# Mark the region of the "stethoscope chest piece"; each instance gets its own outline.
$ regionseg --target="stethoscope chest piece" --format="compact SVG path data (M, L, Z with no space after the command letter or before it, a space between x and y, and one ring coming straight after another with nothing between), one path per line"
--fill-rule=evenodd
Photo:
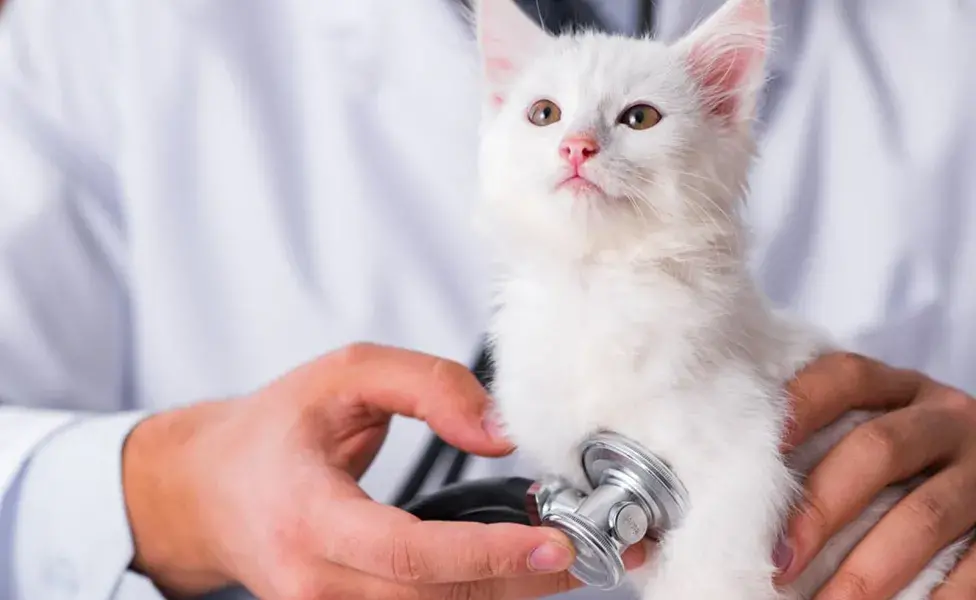
M626 549L647 537L656 538L677 525L685 510L687 493L669 466L626 437L610 432L601 432L585 440L581 447L582 468L592 488L588 494L577 489L564 479L550 476L540 479L528 489L527 506L532 524L556 527L571 538L578 557L569 571L586 585L603 589L612 589L620 585L626 572L621 556Z

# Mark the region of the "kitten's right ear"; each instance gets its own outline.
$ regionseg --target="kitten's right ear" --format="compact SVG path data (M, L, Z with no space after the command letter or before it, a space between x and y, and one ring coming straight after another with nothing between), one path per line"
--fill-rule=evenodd
M512 0L475 0L476 5L475 12L476 28L483 73L491 107L497 108L504 102L507 89L527 64L549 38L548 34L531 20Z

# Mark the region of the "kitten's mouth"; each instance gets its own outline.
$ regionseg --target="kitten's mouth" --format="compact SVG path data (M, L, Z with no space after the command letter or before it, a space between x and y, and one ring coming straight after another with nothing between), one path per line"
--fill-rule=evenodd
M589 193L604 194L603 190L597 185L588 179L578 173L576 173L564 179L557 185L557 189L567 189L577 194Z

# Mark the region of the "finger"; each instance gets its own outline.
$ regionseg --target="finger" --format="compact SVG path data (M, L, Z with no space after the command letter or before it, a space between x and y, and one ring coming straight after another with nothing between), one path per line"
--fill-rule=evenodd
M844 561L833 578L825 585L816 600L839 598L880 599L892 597L914 579L938 552L970 527L976 516L970 500L976 492L976 483L964 467L953 465L912 492L886 514Z
M850 353L834 353L822 357L804 368L787 386L792 406L791 417L783 444L785 451L801 444L812 434L835 421L844 414L853 409L876 410L897 408L908 405L917 395L924 378L918 372L894 368L869 358Z
M523 600L547 597L572 591L584 587L580 581L567 572L562 572L549 575L538 575L521 577L510 579L494 579L481 582L457 584L442 584L435 587L444 595L421 595L423 599L434 598L465 598L473 600L483 599L514 600ZM641 544L629 548L622 556L626 569L632 570L642 565L646 557L646 550Z
M876 418L854 429L833 448L810 474L805 485L805 498L798 513L789 523L787 543L793 554L793 560L777 579L782 583L792 582L820 552L827 541L866 509L883 489L894 482L901 481L915 475L930 465L946 460L954 454L965 436L965 431L944 412L922 405L917 405Z
M325 543L325 558L333 562L393 581L412 583L468 582L497 577L504 578L565 571L573 562L575 555L572 545L567 537L553 528L517 525L422 521L406 512L365 499L349 499L329 506L322 504L324 513L312 522L329 523L319 536ZM340 509L345 518L336 519L334 513Z
M541 575L521 577L512 579L495 579L482 582L455 585L446 595L436 597L453 598L521 600L547 597L572 591L585 587L580 581L567 572L548 575ZM625 567L630 571L642 565L645 559L645 549L640 545L630 547L623 555ZM424 595L424 599L432 597ZM457 593L462 590L466 593Z
M488 588L480 594L473 594L470 598L477 598L505 600L524 600L540 598L561 594L582 588L583 584L567 572L557 574L530 576L505 580L495 580L488 585L480 584L474 585ZM469 596L461 595L459 596L445 596L445 598L468 598ZM490 589L493 587L502 589Z
M621 556L623 562L626 570L630 571L638 568L644 565L649 555L657 550L657 547L652 545L649 540L645 540L626 549Z
M249 571L245 579L240 582L256 597L271 600L285 599L356 598L362 600L376 600L392 598L409 598L404 593L407 588L348 568L322 561L299 560L276 565L272 568Z
M461 598L468 600L526 600L547 597L579 589L584 586L567 572L554 574L527 576L509 579L496 578L473 582L426 584L413 585L382 580L377 578L371 579L365 588L366 599L433 600L455 600ZM348 597L363 598L362 594ZM363 590L362 585L359 589L361 594Z
M275 597L292 598L355 598L361 600L454 600L461 598L469 600L525 600L545 597L571 591L583 587L580 582L567 573L528 576L509 579L491 579L475 582L428 584L414 584L391 581L341 566L325 563L312 570L306 568L290 576Z
M944 584L943 584L933 592L932 600L976 600L976 548L971 548L962 557L955 567L949 574ZM968 542L972 542L972 534L970 534Z
M411 586L395 583L377 584L371 589L369 598L386 599L392 598L416 600L456 600L460 598L467 600L526 600L547 597L572 591L583 587L580 582L567 573L529 576L512 579L492 579L476 582L438 584ZM394 591L400 595L391 595Z
M510 453L513 449L511 442L499 435L496 429L490 426L488 415L491 403L487 392L470 370L460 363L427 354L385 346L356 344L326 358L323 369L336 374L331 380L333 385L339 387L339 397L393 414L424 420L446 442L462 450L478 455L495 457Z

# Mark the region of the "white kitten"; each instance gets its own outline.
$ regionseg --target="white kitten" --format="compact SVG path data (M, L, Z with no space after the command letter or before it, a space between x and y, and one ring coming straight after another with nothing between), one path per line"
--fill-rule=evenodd
M750 128L763 78L768 38L768 8L764 0L733 0L675 45L586 32L556 37L543 33L509 0L483 0L475 11L486 84L480 170L483 205L499 261L498 310L491 329L497 373L493 391L507 429L522 451L545 471L563 474L584 486L575 448L582 439L600 427L631 437L672 465L690 493L691 505L682 525L666 535L652 561L631 579L646 600L756 600L810 597L865 532L907 489L888 489L859 521L836 537L790 591L773 588L773 549L800 487L800 476L851 428L871 415L854 414L816 437L786 461L778 449L789 409L783 386L801 366L831 347L815 330L772 311L749 275L745 257L748 248L738 211L754 149ZM900 599L923 599L954 561L956 547L944 552Z

